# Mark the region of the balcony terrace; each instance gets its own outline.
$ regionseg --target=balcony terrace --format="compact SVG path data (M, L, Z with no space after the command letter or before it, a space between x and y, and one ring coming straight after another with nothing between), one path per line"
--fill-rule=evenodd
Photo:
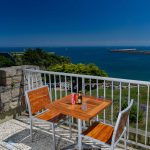
M94 120L100 121L108 124L115 125L116 119L119 111L120 111L127 105L128 105L131 99L134 99L134 106L129 119L128 120L128 138L127 142L129 146L135 149L150 149L150 109L149 96L150 92L149 90L150 82L142 81L130 80L114 78L94 76L74 74L68 73L54 72L38 70L30 69L24 69L23 75L24 87L24 91L45 85L48 85L50 90L51 100L54 101L60 98L73 92L77 92L82 91L83 94L93 96L104 98L112 100L112 105L94 118ZM35 120L34 135L33 142L30 142L29 131L29 124L28 117L23 115L7 122L0 124L0 128L2 132L0 136L0 148L3 149L44 149L42 150L50 149L52 140L51 135L53 133L47 131L48 127L46 123L44 123L44 130L41 126L43 123ZM62 149L67 145L74 143L76 138L77 133L76 131L77 127L77 123L75 119L72 119L73 132L73 136L70 140L68 131L66 129L67 125L56 129L57 139L56 144L57 142L58 149ZM91 141L83 141L89 144L95 147ZM123 143L119 143L119 148L116 149L121 149ZM83 127L86 128L87 124L83 121ZM107 149L106 147L102 147L102 149Z

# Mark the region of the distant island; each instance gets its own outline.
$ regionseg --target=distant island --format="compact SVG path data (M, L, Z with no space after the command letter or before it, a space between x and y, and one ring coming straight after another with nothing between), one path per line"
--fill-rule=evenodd
M115 50L110 50L110 52L121 53L135 54L141 54L150 55L150 51L142 51L144 50L140 51L142 50L130 49L117 49Z

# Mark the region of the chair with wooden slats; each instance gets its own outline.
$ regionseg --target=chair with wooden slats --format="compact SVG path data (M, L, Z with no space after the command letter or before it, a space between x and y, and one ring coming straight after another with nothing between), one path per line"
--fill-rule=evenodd
M38 88L26 91L25 94L28 106L30 119L30 130L31 140L32 138L32 122L33 118L42 119L40 120L48 121L52 126L53 136L54 146L54 150L56 146L55 143L55 126L60 120L65 119L66 116L61 114L57 111L53 111L49 108L51 108L51 102L49 93L49 89L48 86L43 86ZM71 130L71 127L70 128Z
M102 145L106 146L112 150L114 150L114 149L122 137L124 136L124 139L125 149L127 149L126 136L127 136L126 131L127 133L127 126L126 128L128 118L130 113L131 108L133 104L133 100L132 99L128 107L119 113L117 121L115 127L102 123L95 122L94 124L81 134L82 138L86 138L91 140Z

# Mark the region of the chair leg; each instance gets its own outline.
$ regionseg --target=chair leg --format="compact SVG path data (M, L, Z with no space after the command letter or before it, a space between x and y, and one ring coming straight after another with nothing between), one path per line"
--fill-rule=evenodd
M33 141L32 128L32 118L30 116L30 133L31 141Z
M53 146L53 150L57 149L56 148L56 144L55 135L55 128L54 123L52 123L52 127L53 137L53 143L54 141Z
M71 117L69 117L69 126L70 138L72 138L72 132L71 123L72 125L71 121Z
M124 137L124 142L125 150L127 150L127 134L125 130Z

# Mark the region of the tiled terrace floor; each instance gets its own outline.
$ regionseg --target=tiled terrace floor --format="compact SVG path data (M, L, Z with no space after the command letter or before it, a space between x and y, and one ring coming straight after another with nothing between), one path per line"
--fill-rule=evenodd
M14 119L11 120L6 122L2 124L0 124L0 132L1 130L0 139L0 150L31 150L29 149L36 150L48 150L52 149L52 135L46 132L44 132L38 128L34 128L33 138L33 142L30 141L29 132L29 125ZM70 143L68 138L68 140L65 140L59 137L57 137L57 145L58 149L63 148L65 144L66 145L71 144L71 141ZM61 133L63 134L62 130ZM65 133L65 130L64 131Z
M1 124L0 125L0 150L43 150L51 150L52 148L52 136L49 132L45 131L49 128L44 122L45 128L44 126L45 130L44 130L39 129L39 127L42 123L36 122L37 127L34 127L33 142L30 141L29 130L28 118L22 118L18 120L13 119L8 121ZM69 137L69 133L67 129L60 127L62 128L56 128L56 133L57 135L59 134L61 136L57 136L56 140L57 149L59 150L64 149L68 145L74 144L73 143L74 140L75 142L75 138L70 139ZM77 133L75 132L73 132L73 137L75 137ZM107 150L107 148L102 148L102 150ZM98 150L98 148L93 148L93 149L94 150ZM122 148L117 148L118 150ZM92 149L92 148L88 148L91 149Z

